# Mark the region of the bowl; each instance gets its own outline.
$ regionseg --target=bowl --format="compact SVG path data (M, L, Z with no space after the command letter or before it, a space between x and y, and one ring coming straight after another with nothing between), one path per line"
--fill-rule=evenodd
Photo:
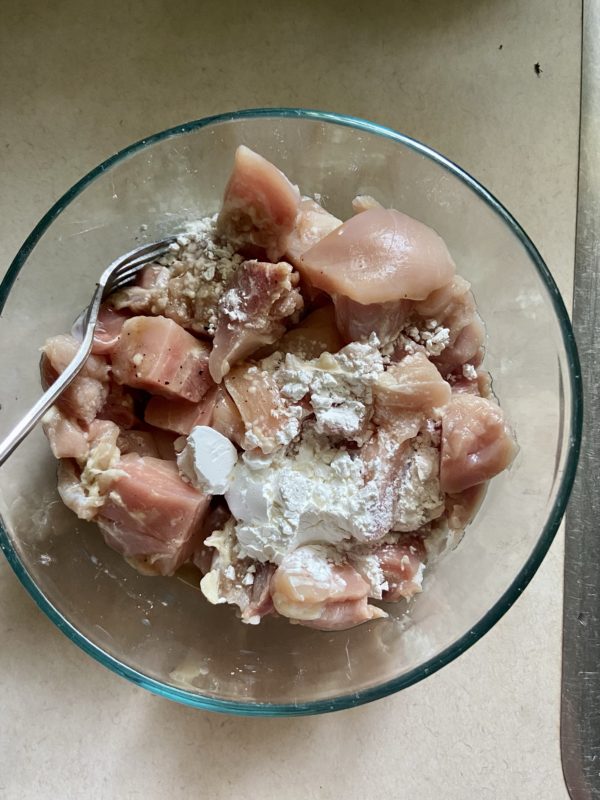
M244 714L281 715L315 713L345 708L379 698L415 683L450 662L487 632L518 597L540 564L560 523L574 476L581 432L581 389L577 353L568 315L548 268L519 224L485 188L449 160L413 139L373 123L336 114L296 109L259 109L208 117L153 135L118 152L75 184L45 215L22 246L0 286L0 330L4 380L0 426L6 432L39 395L39 348L48 336L68 330L105 265L134 246L183 229L188 222L218 209L236 146L244 143L277 164L306 193L318 193L335 216L348 217L353 196L366 193L429 224L445 238L460 273L471 282L488 334L486 365L494 377L494 389L516 430L521 450L512 468L492 481L481 509L459 546L427 571L423 593L410 603L389 605L390 618L336 633L319 632L269 618L257 627L241 624L231 607L209 606L192 580L141 576L105 545L95 525L78 520L57 499L55 464L41 430L36 430L0 470L0 545L21 582L46 614L76 644L107 667L155 693L200 708Z

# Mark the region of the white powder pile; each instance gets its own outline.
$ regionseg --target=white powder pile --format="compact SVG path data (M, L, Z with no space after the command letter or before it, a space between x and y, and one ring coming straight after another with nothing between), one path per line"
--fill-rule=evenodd
M302 545L312 543L339 545L347 540L367 541L373 527L373 514L377 510L371 486L364 486L362 461L343 449L332 447L309 427L297 447L267 456L253 452L245 452L234 470L232 481L226 497L230 509L237 521L236 532L241 554L258 560L279 563L285 555Z
M291 354L287 355L283 363L275 372L275 378L283 396L297 403L307 396L315 416L317 433L336 438L361 442L368 438L369 432L367 426L371 416L373 399L372 388L374 382L384 369L383 360L378 348L379 343L373 334L367 343L353 343L345 347L336 354L324 353L317 359L305 361Z
M449 344L450 340L450 332L448 328L441 325L434 319L429 319L424 321L422 327L412 325L406 329L405 333L410 339L423 346L429 356L439 356Z

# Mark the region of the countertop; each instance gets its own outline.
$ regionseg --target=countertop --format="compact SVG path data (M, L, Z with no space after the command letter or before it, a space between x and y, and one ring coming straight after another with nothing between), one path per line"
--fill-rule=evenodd
M4 0L0 30L0 202L1 274L41 214L79 177L116 150L149 133L204 115L243 107L293 105L339 111L380 121L432 145L471 172L506 204L535 241L571 305L576 191L581 3L575 0L437 0L433 2L289 2L147 2L143 4L68 0L50 4ZM566 798L559 749L562 538L560 534L524 595L486 637L439 673L397 695L360 708L314 718L245 719L200 712L155 697L117 677L81 653L37 609L4 560L0 559L0 797L10 800L57 798L231 798L248 795L269 798L346 798L389 796L423 799Z

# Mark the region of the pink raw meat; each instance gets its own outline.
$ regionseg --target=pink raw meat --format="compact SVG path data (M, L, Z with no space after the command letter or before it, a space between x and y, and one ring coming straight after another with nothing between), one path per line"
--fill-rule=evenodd
M186 400L174 400L154 395L149 401L144 412L144 418L147 423L161 429L175 432L187 436L196 425L211 426L213 413L217 399L217 387L212 386L198 403L192 403Z
M394 300L423 300L432 292L450 281L455 271L454 263L443 240L436 232L421 222L393 209L372 208L352 217L324 238L301 257L298 267L302 275L314 286L334 295L342 295L363 304L387 302Z
M125 474L116 478L98 521L107 544L134 562L139 568L165 575L171 575L193 552L203 519L208 510L211 497L195 489L181 479L175 463L150 457L141 457L136 454L122 456L118 466Z
M44 432L48 439L53 454L57 459L66 458L84 458L87 454L89 449L88 436L78 423L67 417L59 408L52 406L42 419L42 425Z
M294 227L287 239L285 258L296 266L302 255L332 231L340 226L343 222L327 211L313 199L307 197L303 197L300 203Z
M116 345L124 323L129 315L116 311L109 305L103 304L100 309L99 315L94 334L92 353L104 355L110 353Z
M123 326L121 335L112 356L113 373L117 382L142 389L165 397L198 402L208 390L212 384L208 370L209 345L200 341L171 320L161 316L153 317L138 316L127 320Z
M383 594L383 599L387 601L396 601L402 598L409 599L417 593L421 592L421 584L420 577L425 556L425 550L421 538L412 537L404 537L397 543L384 544L373 553L379 560L384 577L389 587Z
M288 263L271 264L254 260L243 262L234 275L232 281L219 301L218 321L209 362L211 377L219 384L234 363L247 357L264 345L272 344L286 331L284 320L292 316L303 307L302 297L297 287L298 275Z
M271 163L242 144L236 150L233 170L225 191L222 209L218 218L218 230L237 247L251 246L265 250L269 259L275 262L285 253L288 236L294 228L300 201L300 195L297 187L291 184L285 175Z
M442 490L451 494L457 494L469 488L485 482L501 472L511 464L518 450L514 437L499 406L489 400L469 394L454 394L442 413L442 430L440 480Z
M368 604L369 585L350 564L335 564L313 552L309 548L301 548L285 556L271 579L271 594L274 607L278 613L303 625L324 630L339 630L349 628L371 619L386 616L381 610Z
M61 395L56 405L69 417L86 426L92 422L105 404L108 393L110 367L105 357L98 355L90 355L81 371L66 390ZM46 388L53 383L72 361L79 347L79 342L71 335L58 335L47 340L44 346L41 364L42 385Z

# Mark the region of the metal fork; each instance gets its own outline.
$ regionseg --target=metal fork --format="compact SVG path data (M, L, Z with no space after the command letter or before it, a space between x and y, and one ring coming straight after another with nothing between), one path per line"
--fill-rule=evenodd
M81 370L92 349L94 334L101 303L113 292L131 283L139 271L145 266L168 252L170 245L177 239L173 236L154 243L141 246L121 256L111 263L101 275L89 305L79 317L74 326L82 333L81 345L72 361L30 410L13 429L0 444L0 467L31 431L64 390L68 387Z

